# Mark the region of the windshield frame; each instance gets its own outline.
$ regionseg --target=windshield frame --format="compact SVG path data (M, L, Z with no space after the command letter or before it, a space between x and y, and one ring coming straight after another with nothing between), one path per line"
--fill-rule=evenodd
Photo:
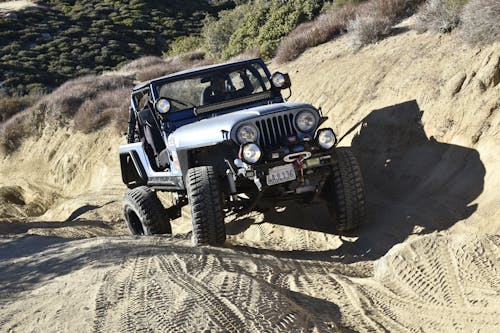
M151 82L151 87L154 103L160 98L159 92L159 88L164 85L172 82L179 81L214 72L221 71L229 71L234 68L234 69L250 65L257 64L261 67L264 72L266 77L261 79L267 79L270 84L270 88L261 92L252 94L241 98L237 98L222 102L199 106L192 107L188 107L177 112L188 110L199 110L199 113L204 113L217 110L223 108L226 104L229 105L239 104L238 100L244 101L250 97L252 100L269 98L272 88L270 71L262 59L252 59L250 60L211 66L205 68L195 69L177 74L173 74L169 76L152 81Z

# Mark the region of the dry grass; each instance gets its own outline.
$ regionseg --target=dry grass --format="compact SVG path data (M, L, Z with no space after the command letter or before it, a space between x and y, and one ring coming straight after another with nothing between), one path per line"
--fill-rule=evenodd
M42 97L32 96L22 96L20 97L8 97L0 98L0 123L6 121L15 114L20 112L33 105L33 104Z
M293 60L308 48L313 47L326 42L346 31L349 21L355 17L356 9L355 5L344 5L342 7L321 15L315 20L311 22L307 22L300 25L289 34L280 44L277 50L276 59L277 63L282 63Z
M465 1L463 0L428 0L422 5L417 14L416 17L415 29L420 32L430 31L439 32L448 32L457 27L460 21L460 13Z
M349 23L349 31L352 35L352 46L357 49L365 45L377 42L385 36L389 35L392 30L393 22L389 17L381 15L377 13L361 15L357 15L356 18Z
M163 59L156 57L144 57L130 63L119 69L114 75L88 76L81 77L67 82L50 94L45 96L34 105L22 112L16 114L0 125L0 147L9 152L15 150L20 144L23 138L33 135L40 134L43 129L50 124L57 126L69 126L73 125L75 129L88 133L112 123L121 131L126 127L130 94L133 83L131 78L119 74L124 72L136 74L136 79L144 81L189 68L211 64L211 60L206 60L203 52L191 52L179 56Z
M381 39L390 34L392 30L392 26L402 19L411 15L415 12L419 5L424 0L373 0L362 4L357 7L356 16L349 24L349 31L352 36L352 46L356 49L368 44L376 42Z
M131 87L132 81L127 78L119 76L95 76L91 75L75 79L67 82L57 89L51 94L44 98L45 99L41 102L46 104L46 108L50 115L57 118L65 118L72 117L78 110L85 101L96 98L100 94L105 91L114 90L120 88Z
M424 0L373 0L371 1L348 4L341 6L333 6L332 10L320 16L314 21L301 24L286 37L281 43L278 48L275 60L279 63L290 61L296 58L306 49L329 41L341 34L347 31L351 32L353 36L353 45L360 47L367 44L375 42L390 33L392 27L397 21L414 13L417 7Z
M88 133L92 132L106 125L111 122L122 125L128 121L128 110L130 93L130 89L126 88L117 89L104 91L95 98L86 100L80 107L76 113L74 120L76 129Z
M253 48L255 49L248 50L236 56L232 57L229 59L228 60L229 62L236 61L242 61L257 58L261 56L260 54L260 50L257 48Z
M163 62L144 69L136 73L137 80L142 81L146 81L180 71L186 69L210 64L214 63L210 60L203 59L199 60L195 57L191 58L188 55L190 54L185 54L163 60ZM197 55L194 52L193 55Z
M461 32L466 42L470 44L481 44L492 43L496 41L500 41L500 0L471 0L463 9L461 16L462 26Z
M132 61L124 65L119 68L119 71L128 72L135 72L142 69L156 65L164 63L164 59L160 57L154 56L146 56Z

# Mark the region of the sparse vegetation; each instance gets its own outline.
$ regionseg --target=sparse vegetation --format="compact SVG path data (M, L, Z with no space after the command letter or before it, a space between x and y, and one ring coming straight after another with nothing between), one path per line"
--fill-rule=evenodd
M462 26L462 34L466 42L470 44L480 44L491 43L496 41L500 41L500 1L496 0L470 0L470 2L464 6L461 16Z
M0 123L5 121L9 118L34 104L40 97L34 96L22 96L20 97L8 97L0 98Z
M333 10L321 15L314 21L301 24L288 35L280 44L277 51L276 58L277 62L281 63L295 59L299 55L308 48L313 47L326 42L338 35L347 31L348 23L354 18L355 12L355 7L351 5L346 5L338 9Z
M463 6L469 0L428 0L422 5L417 14L416 17L415 29L420 32L423 32L428 30L436 32L448 32L457 27L460 21L460 14Z
M0 14L0 90L10 96L47 93L71 78L108 71L121 64L145 55L159 55L171 48L170 43L180 36L199 34L205 17L215 15L221 10L235 7L234 1L223 1L209 2L204 0L166 1L134 0L124 1L70 0L48 0L44 2L37 2L39 6L26 8L11 15Z
M68 81L50 94L43 97L31 107L12 116L0 125L0 144L7 151L14 151L23 139L31 135L38 134L48 125L57 126L71 126L80 131L87 133L94 131L110 123L116 124L117 130L121 131L128 118L129 95L134 79L145 80L164 75L192 67L212 63L204 58L204 53L194 52L164 59L150 56L138 59L121 67L118 72L100 76L90 75Z
M349 25L349 30L352 35L352 43L355 49L370 43L373 43L381 39L392 31L392 26L402 19L411 15L415 12L419 5L423 0L372 0L358 6L356 17Z

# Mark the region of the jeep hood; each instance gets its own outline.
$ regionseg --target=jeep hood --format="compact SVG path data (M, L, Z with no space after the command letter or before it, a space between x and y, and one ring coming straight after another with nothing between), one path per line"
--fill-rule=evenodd
M243 121L272 113L277 112L300 108L311 108L311 105L303 103L277 103L275 104L265 105L242 110L201 120L181 127L175 130L168 138L168 142L169 146L174 146L178 150L183 150L196 148L218 144L224 141L230 140L230 134L235 125Z

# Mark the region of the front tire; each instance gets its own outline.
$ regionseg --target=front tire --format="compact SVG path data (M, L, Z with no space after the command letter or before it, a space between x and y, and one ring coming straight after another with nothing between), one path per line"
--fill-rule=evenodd
M186 185L187 189L189 203L191 208L192 223L193 227L192 240L195 245L222 245L226 239L226 234L222 204L222 197L218 181L213 168L209 166L190 168L187 173Z
M133 235L144 235L167 234L172 234L170 220L162 204L153 190L145 186L141 186L128 191L125 195L123 201L123 209L127 226L130 231Z
M365 190L359 165L355 157L350 148L344 147L336 149L336 156L337 162L333 167L333 172L325 184L324 193L329 207L330 213L336 217L336 229L339 231L349 231L355 229L364 222L366 215Z

